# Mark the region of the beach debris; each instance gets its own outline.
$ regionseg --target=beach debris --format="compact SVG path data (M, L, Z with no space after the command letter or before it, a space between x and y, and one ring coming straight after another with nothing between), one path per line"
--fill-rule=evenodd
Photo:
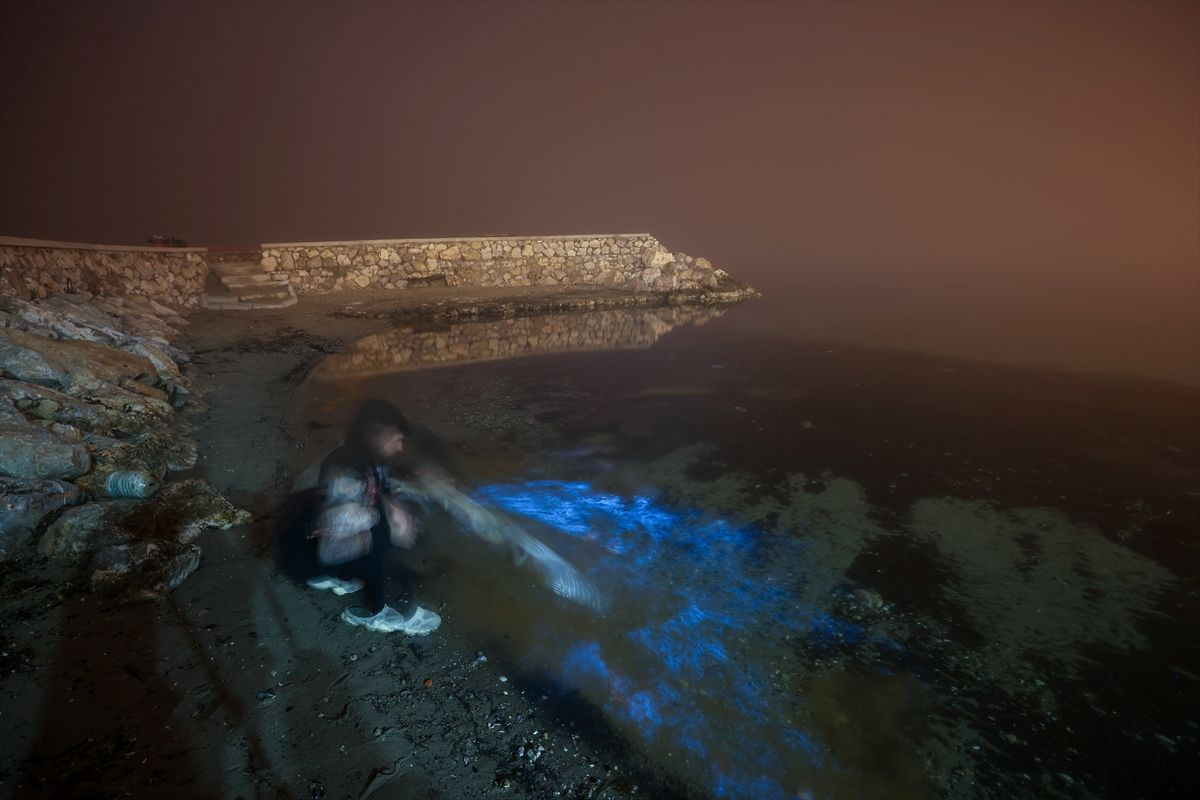
M110 497L145 498L150 496L157 490L158 482L154 476L143 470L118 470L109 474L105 482L106 495Z

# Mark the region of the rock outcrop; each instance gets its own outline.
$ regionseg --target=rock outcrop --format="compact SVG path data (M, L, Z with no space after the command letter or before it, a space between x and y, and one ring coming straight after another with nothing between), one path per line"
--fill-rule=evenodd
M110 497L121 481L108 481L113 473L132 471L156 488L172 473L195 465L198 449L182 430L176 411L198 401L196 391L179 366L184 357L169 341L185 321L165 307L119 299L56 295L37 303L10 297L0 298L0 531L0 560L34 555L27 543L36 538L37 554L90 570L92 589L119 592L134 600L159 598L176 586L200 564L201 552L195 541L204 528L226 528L247 522L250 515L230 504L205 482L193 479L165 483L150 499Z

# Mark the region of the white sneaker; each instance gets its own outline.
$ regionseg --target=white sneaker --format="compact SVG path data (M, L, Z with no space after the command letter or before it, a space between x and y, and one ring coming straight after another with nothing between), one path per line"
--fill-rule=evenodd
M356 592L362 589L364 585L364 581L357 579L346 581L339 580L331 577L323 576L324 577L314 578L307 581L307 585L312 588L320 590L331 589L337 596L342 596Z
M440 627L441 619L435 612L419 607L407 618L386 604L381 611L372 616L359 616L347 609L342 612L341 619L348 624L365 627L375 632L400 632L412 635L427 635Z

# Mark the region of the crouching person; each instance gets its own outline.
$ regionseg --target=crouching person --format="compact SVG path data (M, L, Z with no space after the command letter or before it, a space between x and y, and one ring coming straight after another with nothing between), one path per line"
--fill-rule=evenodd
M442 622L435 612L414 605L410 613L404 615L386 603L385 556L392 547L411 548L417 539L417 523L411 513L387 491L389 462L401 454L409 427L401 413L388 402L370 399L357 413L345 443L322 462L319 483L319 502L313 533L316 540L316 557L324 574L308 580L309 587L331 590L340 596L364 590L367 614L361 616L348 608L341 614L342 621L378 632L401 632L420 636L434 631Z

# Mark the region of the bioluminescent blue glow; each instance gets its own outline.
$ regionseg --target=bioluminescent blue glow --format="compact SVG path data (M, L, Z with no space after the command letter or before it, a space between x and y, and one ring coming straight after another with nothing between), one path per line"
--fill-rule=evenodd
M574 561L613 601L612 610L596 638L580 639L567 629L548 630L543 654L559 665L561 680L583 691L647 746L686 759L691 774L708 773L707 787L716 797L771 799L795 798L804 789L803 776L817 769L838 771L837 759L805 729L804 702L772 666L787 664L797 646L896 646L894 642L877 640L861 627L837 617L819 601L803 601L805 585L818 567L802 538L765 532L689 509L671 509L646 496L625 497L593 491L589 483L542 481L484 486L475 493L478 501L539 521L579 541Z

